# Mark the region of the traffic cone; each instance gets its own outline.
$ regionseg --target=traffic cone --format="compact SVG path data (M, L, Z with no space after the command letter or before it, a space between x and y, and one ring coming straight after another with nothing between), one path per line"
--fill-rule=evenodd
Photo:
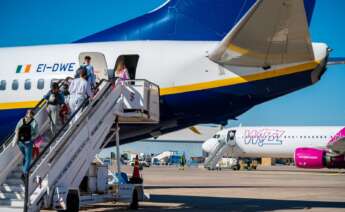
M143 181L140 175L139 170L139 159L137 154L134 162L134 167L132 176L130 181L135 184L141 184Z

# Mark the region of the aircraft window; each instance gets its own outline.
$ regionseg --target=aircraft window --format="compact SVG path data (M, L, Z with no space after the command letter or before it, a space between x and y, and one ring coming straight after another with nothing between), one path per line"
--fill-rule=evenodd
M44 88L44 79L39 79L37 83L37 88L41 90Z
M12 90L17 90L19 88L19 84L18 80L13 80L12 85Z
M6 80L1 80L0 83L0 90L5 90L6 88Z
M314 138L314 136L311 137Z
M24 85L24 89L26 90L30 90L31 88L31 80L30 79L26 79Z

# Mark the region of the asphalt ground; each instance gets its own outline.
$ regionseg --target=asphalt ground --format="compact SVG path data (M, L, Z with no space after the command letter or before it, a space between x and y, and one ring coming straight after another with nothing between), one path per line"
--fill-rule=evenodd
M214 171L210 171L197 167L180 170L176 167L154 167L146 168L141 172L144 178L145 192L150 194L150 200L145 202L140 203L139 211L323 211L340 211L345 212L345 170L303 170L288 166L274 166L272 167L260 167L255 171L234 171L230 170ZM128 204L108 202L82 208L81 211L106 212L128 210ZM132 167L124 167L122 170L130 172Z

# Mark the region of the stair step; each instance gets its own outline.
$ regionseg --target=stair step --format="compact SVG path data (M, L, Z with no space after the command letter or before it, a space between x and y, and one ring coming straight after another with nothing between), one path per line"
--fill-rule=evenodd
M25 189L23 184L14 185L2 184L0 187L0 191L3 192L24 192Z
M21 208L19 207L23 208L24 204L24 201L20 200L4 199L0 199L0 205L3 206L17 207Z
M23 183L23 180L20 178L8 178L10 179L6 179L5 183L11 185L19 185Z
M22 212L23 211L23 207L4 207L0 206L0 211L7 212Z
M22 192L0 192L0 199L4 199L19 200L24 200L24 193Z
M16 178L20 179L22 174L22 172L20 171L12 171L7 177L7 179L11 179Z

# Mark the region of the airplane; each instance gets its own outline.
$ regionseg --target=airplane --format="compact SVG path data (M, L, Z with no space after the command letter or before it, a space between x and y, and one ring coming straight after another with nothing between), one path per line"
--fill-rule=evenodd
M129 125L122 124L120 139L122 144L150 137L154 137L202 123L215 123L226 124L229 119L234 119L256 105L314 84L319 81L326 70L328 62L340 63L344 60L335 61L329 58L329 49L326 43L312 43L308 30L316 0L249 0L245 1L231 0L218 0L214 1L204 0L167 0L162 6L144 15L80 39L70 44L0 48L0 61L2 73L0 79L0 141L12 132L18 120L24 115L26 110L35 106L49 88L52 81L74 75L76 70L83 62L84 56L90 56L98 80L112 78L118 57L123 56L130 75L131 79L146 79L160 86L160 123L148 125L133 124ZM109 147L115 145L115 141L109 143Z
M203 152L206 156L214 152L223 140L228 144L224 149L224 154L233 157L252 157L257 158L261 157L284 158L294 158L295 165L300 168L311 168L315 169L324 168L345 168L345 127L341 126L309 126L287 127L276 127L272 126L254 127L246 127L241 126L237 127L225 129L218 132L211 138L205 141L202 145Z

